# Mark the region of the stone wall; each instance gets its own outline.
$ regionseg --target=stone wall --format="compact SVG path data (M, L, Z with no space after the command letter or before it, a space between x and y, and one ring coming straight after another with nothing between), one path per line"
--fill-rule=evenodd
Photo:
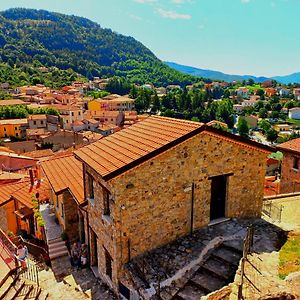
M112 258L116 257L116 229L114 229L112 225L113 223L113 219L107 218L103 218L104 205L103 204L103 186L106 186L108 189L108 185L99 178L99 175L92 169L88 166L85 166L85 174L89 173L95 179L94 184L94 199L93 204L89 203L87 208L89 217L89 223L86 225L89 227L88 231L90 243L91 265L95 265L95 262L92 257L93 257L95 246L92 238L91 229L95 232L97 236L97 244L98 264L97 264L100 277L110 286L113 286L113 282L115 283L114 288L117 289L117 268L115 264L112 264L113 272L113 278L112 282L106 274L105 255L105 249L107 250ZM84 183L86 188L87 184L87 176L85 176ZM115 222L114 225L118 226Z
M9 229L8 228L8 223L7 219L5 206L1 206L3 207L0 207L0 227L3 231L7 233Z
M281 168L280 188L280 192L281 194L288 193L299 192L300 190L300 183L294 183L295 179L296 180L300 181L300 165L298 170L293 168L294 158L298 157L300 163L300 155L298 156L292 154L285 151L284 155Z
M165 244L181 236L189 234L191 229L191 210L192 200L191 183L195 183L194 200L193 229L197 229L207 225L210 221L211 176L226 174L232 174L228 176L225 217L257 217L261 215L266 159L267 153L259 151L253 148L235 143L230 140L209 133L203 132L111 180L107 183L103 182L99 175L87 166L85 170L98 180L95 186L95 205L88 204L90 227L98 234L98 258L99 274L105 273L104 246L113 258L113 284L116 289L121 273L122 265L131 258L152 249ZM109 221L103 217L103 192L101 184L106 186L111 192L113 197L111 204L111 217Z
M14 201L11 201L6 204L0 207L0 227L3 231L7 233L9 231L14 233L15 235L17 232L17 218L15 214L14 213L15 210Z

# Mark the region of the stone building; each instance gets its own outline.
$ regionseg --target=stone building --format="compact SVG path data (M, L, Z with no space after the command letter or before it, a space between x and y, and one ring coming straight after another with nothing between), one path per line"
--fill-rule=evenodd
M50 185L50 202L53 206L56 217L61 228L68 236L71 242L72 241L80 240L81 242L85 242L84 218L84 211L80 209L80 205L84 202L83 177L82 165L79 161L75 159L74 155L71 153L64 156L50 159L41 163L42 170Z
M155 116L151 116L132 126L102 139L75 152L75 156L83 163L85 197L88 201L86 208L88 214L87 233L90 250L90 261L93 268L105 282L128 299L132 298L134 293L130 282L125 279L124 264L133 258L187 235L213 222L228 218L260 217L262 208L263 191L266 162L266 158L270 151L268 147L213 128L201 123Z
M283 158L281 166L280 190L280 193L291 193L300 191L300 138L297 138L278 145L277 148L279 151L283 152Z

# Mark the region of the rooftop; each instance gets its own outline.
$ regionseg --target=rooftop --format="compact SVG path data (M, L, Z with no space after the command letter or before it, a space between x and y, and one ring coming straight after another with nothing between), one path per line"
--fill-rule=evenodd
M35 114L37 115L32 115L28 116L28 119L31 120L39 120L43 119L41 120L46 120L47 116L44 114Z
M64 156L51 159L47 161L42 162L41 166L47 178L55 193L59 193L67 189L69 189L71 193L76 199L78 203L83 203L84 199L83 176L83 172L82 163L77 160L72 153L71 154Z
M300 155L300 138L296 138L281 144L277 145L277 148L280 150L285 150L289 151L289 150L293 152L298 152Z
M30 180L26 179L25 180L16 182L17 183L11 183L3 185L1 185L0 194L0 207L3 203L4 204L10 200L13 197L24 205L29 208L33 208L32 199L32 195L38 192L39 192L40 196L39 199L46 199L48 196L48 192L49 188L47 182L46 182L42 180L40 184L39 185L36 181L33 187L31 184Z
M0 120L0 125L17 125L26 124L28 123L27 119L6 119L4 120Z
M108 180L137 165L180 143L193 136L203 131L211 131L228 140L235 141L243 145L250 145L257 149L271 152L270 148L258 143L244 139L234 135L217 130L202 123L156 116L150 116L140 122L84 147L75 152L76 156L90 166L106 180Z
M0 100L0 106L18 105L26 105L27 103L21 100L17 99L14 99L10 100Z

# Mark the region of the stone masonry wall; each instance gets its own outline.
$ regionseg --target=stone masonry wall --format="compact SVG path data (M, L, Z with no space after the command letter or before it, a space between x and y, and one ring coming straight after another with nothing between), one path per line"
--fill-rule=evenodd
M78 207L76 202L73 197L68 190L63 193L64 212L65 220L65 230L71 242L75 241L79 239L79 226Z
M284 155L281 168L280 190L280 194L287 193L300 192L300 184L298 183L294 183L295 180L300 180L300 164L298 170L293 168L294 159L295 155L291 154L292 153L285 152ZM299 160L300 163L300 156L298 156Z
M204 132L196 136L111 180L108 187L112 194L114 201L111 202L111 221L109 222L103 219L103 194L101 186L97 183L95 189L95 206L88 205L90 227L98 234L98 259L99 273L105 272L104 246L113 258L113 284L116 289L122 265L128 261L128 256L134 257L152 249L168 243L176 238L189 234L191 225L191 183L195 182L194 201L194 230L207 225L210 221L211 176L233 173L233 175L228 177L226 207L225 216L239 218L261 216L266 158L267 154L252 148L240 145L219 137ZM100 176L86 165L86 170L95 178L101 180Z

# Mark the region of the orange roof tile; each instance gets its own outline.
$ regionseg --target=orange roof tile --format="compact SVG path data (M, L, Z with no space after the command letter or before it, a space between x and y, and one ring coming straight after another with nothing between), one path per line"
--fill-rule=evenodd
M285 150L295 152L299 152L300 155L300 138L296 138L281 144L277 145L277 148L280 150Z
M64 190L69 189L71 193L75 198L79 204L83 203L84 199L83 174L83 170L82 163L75 158L73 154L70 154L65 156L54 158L47 161L42 162L41 166L47 178L55 193L58 193Z
M40 150L37 150L24 153L24 157L25 156L33 158L40 158L52 156L54 155L54 151L53 153L52 149L44 149Z
M151 116L129 127L75 151L75 156L82 161L90 166L106 180L108 180L166 150L203 131L215 136L235 143L239 145L247 147L268 153L273 152L272 148L213 128L198 122L189 121L156 116Z
M75 151L75 155L90 165L103 177L154 151L186 135L199 128L204 124L201 123L156 116L151 116L142 121L92 144Z
M49 197L49 188L48 183L42 180L40 184L40 185L35 184L32 188L30 181L31 180L25 179L25 180L7 184L3 185L1 185L0 194L0 205L4 204L8 201L13 198L20 202L24 205L29 208L33 208L32 201L32 195L38 192L40 193L40 195L39 199L45 199Z

